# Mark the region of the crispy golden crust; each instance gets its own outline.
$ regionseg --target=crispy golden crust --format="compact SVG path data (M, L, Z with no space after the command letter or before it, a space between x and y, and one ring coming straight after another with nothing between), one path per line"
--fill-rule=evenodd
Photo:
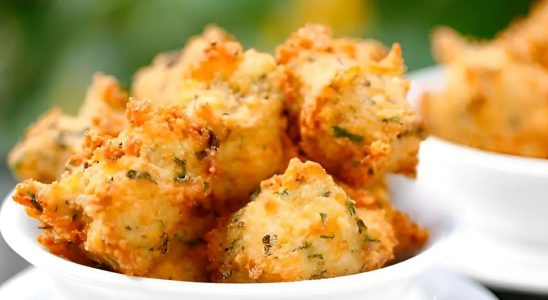
M429 236L428 230L416 223L405 213L398 210L391 204L389 192L384 179L374 182L370 182L364 186L350 186L342 183L341 186L350 197L356 201L356 207L359 209L383 209L385 220L391 224L397 243L393 250L396 261L400 261L413 256L421 250L427 241Z
M450 29L443 28L434 32L433 39L434 51L438 59L447 65L444 90L427 92L423 97L420 106L425 125L429 131L438 136L459 143L491 151L542 158L548 158L548 85L548 71L536 55L515 54L514 44L521 38L524 46L529 44L527 29L514 28L498 39L490 42L469 42ZM535 26L536 16L533 12L533 16L523 21L525 27Z
M228 226L224 223L207 236L214 275L214 281L231 282L258 282L289 281L325 278L355 273L380 268L393 257L392 249L396 243L390 224L385 221L384 210L355 210L354 203L323 169L319 164L312 162L301 163L299 159L292 159L285 173L262 182L260 190L248 205L230 217Z
M235 39L217 27L210 27L200 36L194 38L179 52L158 55L152 64L138 72L132 87L136 99L129 100L113 78L97 75L77 118L66 116L59 111L50 112L29 133L21 147L28 151L30 143L49 145L60 132L84 128L64 143L75 147L63 152L51 152L60 160L68 160L59 179L49 184L29 179L18 185L13 198L25 207L29 215L40 220L42 232L37 240L53 253L79 263L132 275L174 280L228 282L269 282L326 278L377 269L395 258L403 258L420 248L428 236L425 231L391 206L384 175L390 171L414 175L418 145L422 136L421 127L405 100L408 86L399 45L388 50L378 42L332 38L328 28L309 24L296 32L278 51L278 66L272 55L244 49ZM39 163L28 157L22 160L30 165L22 169L37 173ZM335 175L336 181L316 162L303 163L295 157L305 160L316 159ZM59 163L48 157L48 168ZM54 171L47 181L59 178ZM283 175L271 175L288 167Z
M388 53L377 43L334 39L326 28L316 25L308 25L297 31L278 50L278 62L286 66L288 82L286 90L289 95L290 121L298 123L301 146L307 156L320 163L335 176L351 184L359 185L389 172L397 172L413 176L417 162L416 155L419 143L423 136L421 126L414 112L405 99L410 82L402 76L405 70L399 45L395 44ZM360 48L367 49L359 52Z
M200 119L210 125L218 141L219 153L218 157L219 175L212 184L216 207L220 211L234 211L242 206L261 180L265 179L283 168L284 156L282 145L285 122L282 116L282 95L279 87L282 74L277 69L274 58L268 54L258 52L252 49L244 52L241 45L219 28L209 27L203 34L190 40L183 50L177 53L159 55L151 65L139 71L133 84L133 92L136 97L144 99L153 99L155 105L177 105L186 111L191 117Z
M98 144L90 143L90 147L98 146L81 166L66 173L59 182L47 185L28 180L18 186L14 199L27 207L31 215L40 219L47 227L56 232L53 238L79 243L88 256L94 260L109 265L112 269L131 275L145 275L158 257L165 255L170 241L174 236L183 241L191 241L201 237L208 229L213 219L211 215L203 212L202 207L209 207L208 197L211 192L210 182L215 170L216 151L211 144L211 131L201 123L188 118L177 109L155 109L149 103L133 101L128 108L129 127L116 138L103 140ZM194 154L202 151L206 154L198 157ZM78 230L71 230L74 225Z
M58 109L53 109L41 116L26 132L22 141L12 149L8 158L8 162L14 174L19 180L34 179L41 182L48 183L58 179L64 168L66 162L72 155L81 151L84 133L91 128L102 134L116 136L126 125L124 114L126 104L128 97L114 78L100 74L96 74L89 88L82 108L78 116L74 117L65 114Z
M158 258L154 264L144 276L147 277L172 280L199 282L203 282L208 281L210 276L207 270L208 261L205 243L201 242L186 243L175 238L169 245L166 255Z

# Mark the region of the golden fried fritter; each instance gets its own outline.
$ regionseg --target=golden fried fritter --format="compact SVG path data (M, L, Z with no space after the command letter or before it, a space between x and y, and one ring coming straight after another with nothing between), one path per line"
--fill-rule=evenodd
M307 156L318 162L338 178L351 184L359 185L392 172L414 176L419 143L423 137L421 126L415 113L406 100L409 82L403 75L406 69L401 56L401 47L395 43L387 54L378 44L370 42L362 42L361 47L368 50L358 57L358 50L346 51L344 47L339 47L343 42L333 39L329 30L319 25L308 25L295 32L278 51L278 62L285 65L288 73L289 99L292 110L297 109L300 144ZM349 40L343 40L345 45L353 45ZM356 42L355 49L360 49L360 44ZM294 122L297 118L293 117L289 120Z
M294 158L283 175L278 175L262 182L260 188L247 205L214 230L207 235L210 258L212 265L214 281L229 282L259 282L290 281L325 278L356 273L379 268L393 257L393 248L396 243L391 226L385 219L383 210L356 209L353 200L349 198L342 188L338 186L319 164L309 161L304 163Z
M84 133L91 127L100 133L115 136L120 132L125 125L124 111L128 97L114 78L100 74L96 74L89 88L82 108L78 116L74 117L66 114L55 108L46 113L33 125L27 130L22 141L12 149L8 159L9 164L14 174L19 180L34 179L41 182L48 183L58 179L64 168L66 162L70 156L81 151Z
M268 54L250 50L244 51L239 43L219 28L209 26L202 35L191 39L184 49L178 53L161 54L155 59L152 65L144 68L138 72L132 87L135 96L142 99L152 99L155 105L175 105L181 107L189 116L202 120L209 125L215 134L215 142L218 148L218 175L212 184L214 196L217 202L215 209L233 211L242 206L261 180L269 177L277 171L282 170L285 161L282 145L285 123L282 117L282 94L279 87L281 80L274 58Z
M438 59L446 65L445 85L441 91L430 91L424 94L421 103L421 114L428 130L438 136L459 143L491 151L548 159L548 70L539 63L534 62L538 58L523 59L513 54L513 50L508 48L504 40L476 43L468 41L450 29L442 28L435 32L433 36L434 51Z
M157 109L147 102L134 101L129 104L127 114L130 125L116 138L104 139L95 144L93 140L87 142L92 150L89 158L79 167L69 170L58 182L48 185L29 180L18 185L14 199L24 205L31 216L39 218L44 228L56 234L47 234L50 238L78 243L91 259L110 266L114 270L131 275L145 275L158 258L166 255L171 239L175 237L183 242L192 241L203 236L214 218L202 208L209 206L208 197L211 192L210 182L215 172L215 157L217 153L211 142L213 133L202 123L188 118L178 109ZM202 156L195 156L199 152L204 152Z

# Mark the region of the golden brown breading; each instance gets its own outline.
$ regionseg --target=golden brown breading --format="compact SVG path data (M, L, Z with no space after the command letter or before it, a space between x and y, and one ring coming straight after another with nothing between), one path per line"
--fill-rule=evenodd
M282 95L279 88L280 76L274 59L271 55L253 50L243 51L242 46L218 27L208 27L203 34L190 40L183 50L177 53L161 54L154 60L153 64L140 70L135 78L132 89L135 96L144 99L152 99L155 105L177 105L186 111L190 117L204 120L214 131L218 145L218 176L212 184L213 192L216 203L215 209L234 211L243 205L260 181L282 169L285 161L282 145L285 123L282 117Z
M9 164L14 174L19 180L34 179L41 182L48 183L58 179L64 168L66 162L70 156L81 151L84 134L90 127L102 134L116 136L125 126L125 119L124 115L125 107L128 98L126 93L121 88L118 82L112 77L96 73L89 88L82 108L78 116L74 117L66 114L55 108L46 113L34 124L27 130L23 139L10 153L8 158Z
M491 151L542 158L548 158L548 73L548 69L536 62L537 58L532 56L527 59L515 55L503 39L490 42L469 42L450 29L443 28L436 31L433 36L434 51L441 62L447 64L444 90L426 92L421 102L421 114L428 130L438 136L459 143Z
M116 138L104 139L97 143L90 141L91 155L83 164L66 172L59 182L47 185L30 180L18 185L14 199L24 205L31 216L39 218L45 228L56 234L48 234L48 238L78 243L91 259L110 266L114 270L131 275L145 275L158 258L166 254L171 240L176 235L180 241L192 241L203 236L209 229L213 219L209 213L204 213L203 208L209 206L208 197L211 192L210 182L215 171L215 161L216 151L212 144L212 133L203 123L188 118L178 109L157 109L147 102L131 101L128 107L127 115L130 125ZM199 152L204 152L202 156L195 156Z
M415 222L405 213L395 208L390 201L390 194L384 179L374 182L370 182L364 186L351 186L341 183L341 185L350 198L356 200L356 209L383 209L385 218L392 226L397 242L394 251L395 260L400 261L413 256L424 246L428 239L429 235L428 231Z
M230 282L258 282L289 281L325 278L356 273L380 268L393 257L393 248L396 243L391 226L385 219L383 210L355 209L353 200L349 198L342 188L338 186L319 164L310 161L303 163L297 159L292 159L284 174L275 176L262 182L259 191L252 196L252 201L216 229L207 235L210 258L214 274L213 281Z
M319 25L308 25L298 30L278 50L278 62L285 65L288 73L289 97L291 111L297 110L300 144L307 156L318 162L338 178L351 184L358 185L382 176L388 172L395 172L413 176L415 172L419 143L423 137L421 126L414 111L407 102L406 98L409 82L403 75L406 69L401 56L401 47L396 43L386 55L377 45L370 42L362 42L377 51L367 51L368 55L354 56L338 48L341 43L333 39L329 30ZM348 40L344 40L346 45L353 45ZM297 118L293 117L289 120L295 122Z
M202 242L193 242L191 243L179 241L176 236L169 244L166 255L158 258L154 264L144 276L146 277L173 280L200 282L204 282L208 281L210 276L207 267L208 263L206 245Z

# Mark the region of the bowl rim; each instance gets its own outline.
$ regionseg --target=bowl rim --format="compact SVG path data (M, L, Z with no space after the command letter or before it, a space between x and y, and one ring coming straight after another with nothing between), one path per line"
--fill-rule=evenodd
M493 169L499 171L517 173L521 175L532 175L544 177L548 177L548 159L535 158L508 154L489 151L461 144L435 136L431 135L427 140L422 143L429 144L435 147L441 147L456 160L466 161L474 165L480 166L487 169ZM422 150L427 147L421 147Z
M387 284L419 274L444 259L448 255L447 250L451 241L450 237L455 228L453 220L446 212L439 212L437 219L442 220L437 239L429 242L423 251L413 257L401 262L372 271L357 274L324 279L289 282L261 283L224 283L190 282L128 276L123 274L106 271L82 265L69 261L52 254L38 244L35 237L25 233L24 226L14 226L22 223L23 217L26 221L36 223L25 214L24 208L11 199L13 190L5 198L0 211L0 231L9 246L22 257L35 266L61 276L68 277L83 284L112 289L113 287L133 289L137 288L142 291L162 291L196 294L202 294L206 292L210 295L228 296L251 295L305 295L309 296L346 293L363 289L365 284L374 287Z

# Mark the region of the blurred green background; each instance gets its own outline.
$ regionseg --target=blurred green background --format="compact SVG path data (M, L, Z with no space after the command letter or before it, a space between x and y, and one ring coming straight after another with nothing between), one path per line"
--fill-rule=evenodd
M131 81L132 75L139 67L149 63L157 52L180 48L188 37L199 33L206 24L213 22L225 27L247 46L270 52L291 32L306 22L320 22L332 26L336 35L347 35L376 38L386 43L398 42L402 44L407 65L412 70L433 64L429 51L429 33L434 25L443 24L451 26L464 33L480 37L490 37L515 17L526 13L531 1L499 0L480 1L444 0L393 1L351 0L330 1L326 0L267 1L235 0L230 1L200 0L177 1L173 0L137 1L30 0L12 1L0 0L0 120L0 174L3 174L0 187L0 196L13 184L5 170L5 156L29 124L50 107L57 106L70 113L75 113L82 100L86 88L93 73L99 70L117 76L127 87Z

